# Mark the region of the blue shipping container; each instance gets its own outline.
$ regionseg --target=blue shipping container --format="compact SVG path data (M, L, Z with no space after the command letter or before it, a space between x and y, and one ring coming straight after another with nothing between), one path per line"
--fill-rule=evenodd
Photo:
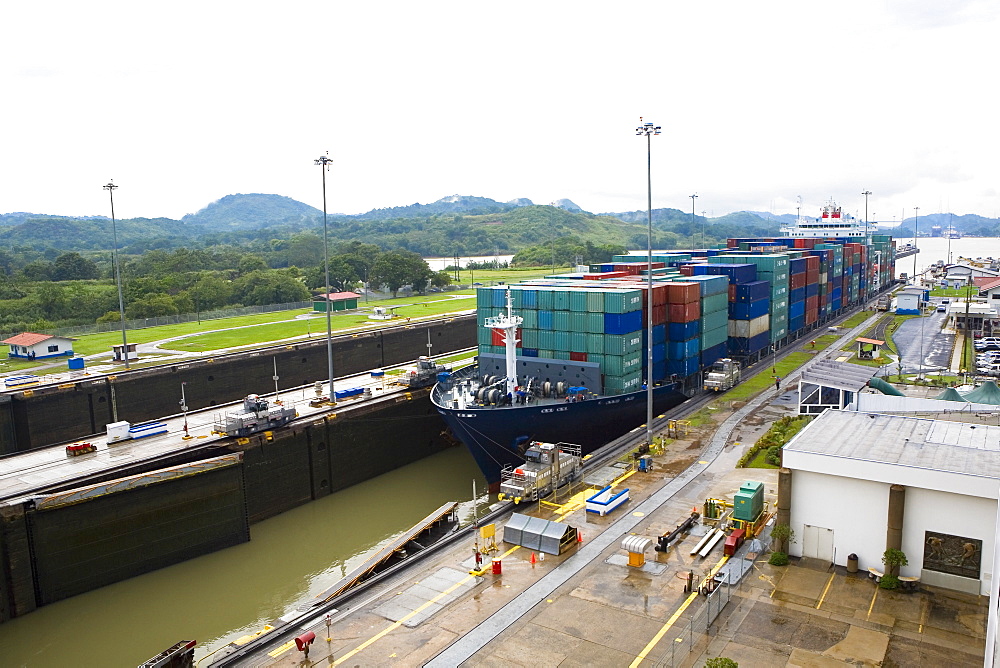
M807 261L805 257L793 258L789 260L789 274L798 274L805 273L807 269Z
M643 312L640 310L620 314L616 313L604 313L604 333L609 334L626 334L644 329L643 328Z
M766 332L750 338L730 337L728 341L728 349L731 354L737 356L746 356L764 350L770 343L770 332Z
M554 315L552 311L546 310L538 310L538 329L543 330L553 330L553 325Z
M769 281L754 281L735 285L733 302L751 302L769 298L771 295L771 285Z
M729 305L729 320L752 320L767 314L770 309L770 299L763 299L752 302L731 302Z
M789 302L804 302L806 295L806 289L803 285L803 287L793 289L789 291Z
M796 332L804 327L804 313L801 315L789 317L788 324L788 328L789 332Z
M700 357L701 364L703 367L711 365L716 361L727 356L727 343L722 343L717 345L716 345L702 351Z
M686 341L696 336L700 333L700 320L683 323L671 322L668 326L668 338L672 341Z
M665 361L667 358L667 344L665 343L653 344L652 355L654 364L658 362Z
M523 348L521 352L522 356L527 357L538 357L538 350L529 348Z
M694 265L694 275L724 275L729 278L729 282L739 284L757 280L757 269L755 264L732 264L710 263L708 264Z
M696 337L687 341L668 341L667 346L667 359L676 360L692 357L697 357L700 349L700 338Z
M694 357L681 360L668 360L666 363L668 373L677 375L683 377L689 376L699 371L699 357Z
M812 283L805 286L806 295L807 299L809 297L818 296L819 293L818 288L819 288L818 283Z
M667 338L667 324L660 324L658 325L654 325L652 331L652 342L656 344L665 342Z

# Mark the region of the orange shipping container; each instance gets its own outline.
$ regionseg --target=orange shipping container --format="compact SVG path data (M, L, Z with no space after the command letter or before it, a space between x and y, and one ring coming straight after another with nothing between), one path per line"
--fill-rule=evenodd
M701 313L700 308L700 303L696 301L695 302L683 304L669 304L667 308L669 322L674 323L682 323L691 322L700 318Z
M681 304L698 303L700 299L700 286L698 283L678 282L667 283L668 290L667 301L670 304ZM676 321L679 322L687 322L685 321Z

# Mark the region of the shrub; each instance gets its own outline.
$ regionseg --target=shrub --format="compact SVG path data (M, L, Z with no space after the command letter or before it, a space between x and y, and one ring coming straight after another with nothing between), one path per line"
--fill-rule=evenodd
M886 574L879 580L879 587L883 589L890 590L898 588L900 582L898 577L894 575L890 574Z
M717 657L706 660L704 668L738 668L738 663L731 659L723 657Z
M789 558L787 554L783 552L774 551L771 555L768 561L769 564L775 566L785 566L789 564Z

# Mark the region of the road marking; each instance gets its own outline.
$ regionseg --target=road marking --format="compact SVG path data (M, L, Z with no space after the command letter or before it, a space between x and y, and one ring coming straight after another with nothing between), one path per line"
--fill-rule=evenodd
M834 579L835 574L831 574L822 593L820 598L815 607L819 609L824 601L827 594L831 586Z
M268 655L274 658L278 657L282 654L288 651L295 646L294 641L289 641L268 653Z
M876 583L876 585L867 614L866 620L870 620L870 618L877 596L880 587Z

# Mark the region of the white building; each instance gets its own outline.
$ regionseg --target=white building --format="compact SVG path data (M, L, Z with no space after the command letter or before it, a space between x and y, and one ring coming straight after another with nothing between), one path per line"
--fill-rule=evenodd
M797 539L789 547L789 554L845 565L849 554L856 554L861 569L885 570L880 558L889 546L905 552L909 564L900 569L900 576L919 577L922 583L989 596L994 567L998 498L1000 494L1000 427L894 415L828 410L808 425L785 446L779 497L779 513L787 502L789 523Z
M10 346L9 357L29 360L60 356L73 356L72 342L76 339L26 332L7 339L0 342Z

